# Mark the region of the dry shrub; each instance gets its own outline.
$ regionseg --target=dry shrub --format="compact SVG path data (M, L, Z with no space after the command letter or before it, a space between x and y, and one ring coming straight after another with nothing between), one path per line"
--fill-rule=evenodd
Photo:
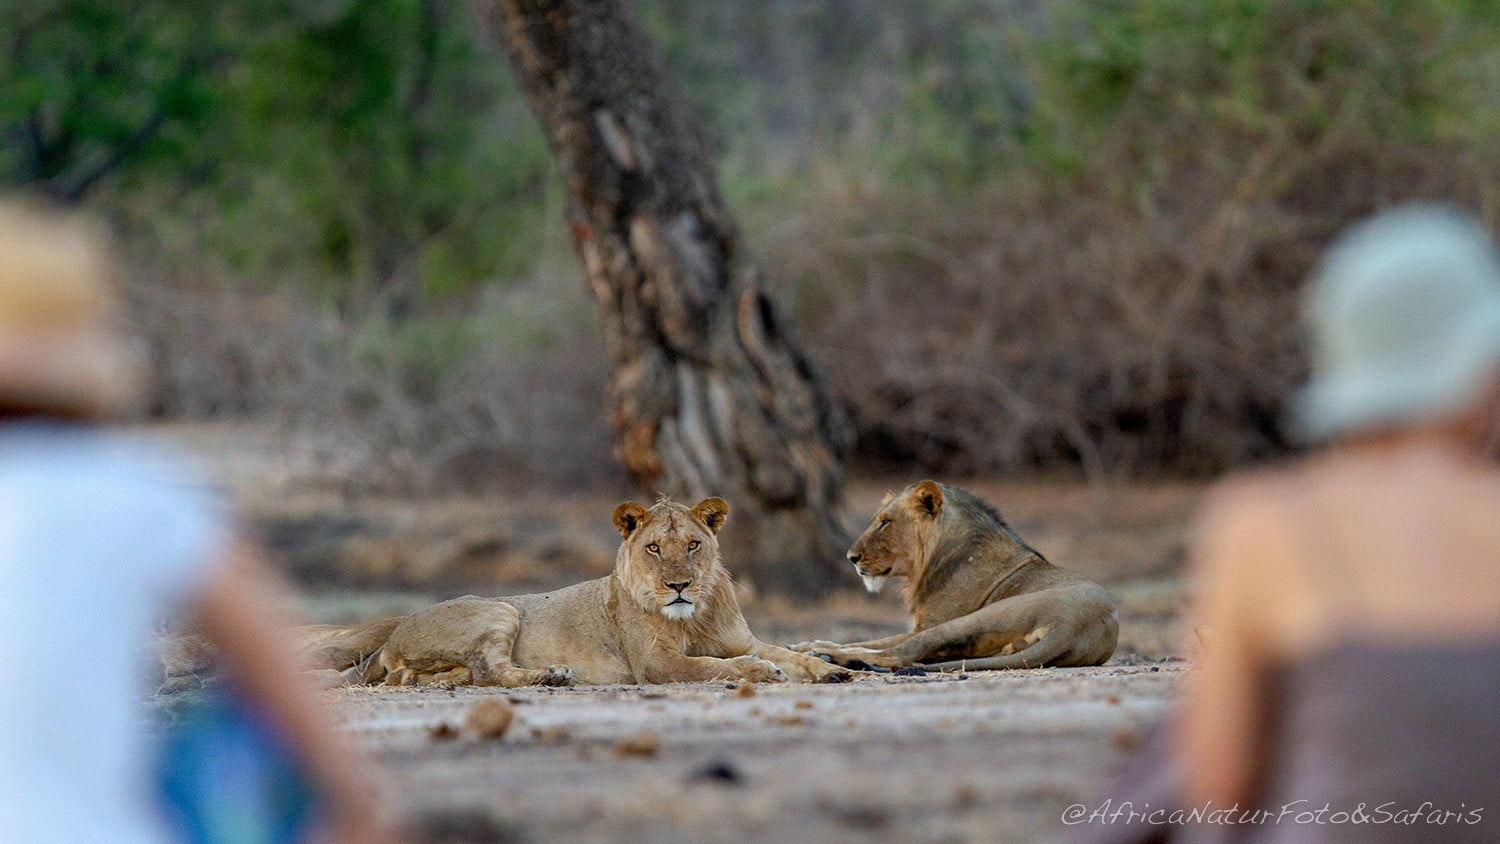
M290 289L250 295L223 284L153 279L128 285L137 332L144 340L154 377L149 412L156 417L256 417L277 426L286 447L311 464L302 470L352 492L480 491L525 483L559 487L617 478L599 408L603 389L603 355L580 298L533 280L506 289L491 289L463 304L465 311L394 324L378 318L345 316Z
M1302 376L1297 289L1324 242L1350 218L1396 200L1425 197L1468 198L1466 159L1440 150L1390 149L1367 137L1350 136L1320 149L1280 150L1222 170L1187 161L1136 196L1122 196L1119 179L1095 171L1063 190L1013 184L968 198L918 197L899 207L845 196L812 224L761 248L780 257L787 290L835 384L855 409L864 455L958 474L1076 464L1091 476L1164 471L1202 473L1283 451L1289 447L1280 425L1285 400Z
M1280 424L1286 399L1302 375L1297 290L1328 238L1355 218L1396 202L1426 199L1454 202L1493 218L1496 112L1487 98L1496 73L1483 29L1465 24L1463 5L1444 0L1243 4L1230 0L1144 0L1135 3L1064 5L1052 37L1023 41L1032 106L1025 132L995 150L996 172L964 192L937 185L894 185L831 165L802 176L814 198L799 218L806 225L769 227L756 247L780 260L777 269L836 384L856 410L863 452L958 473L1076 464L1092 476L1160 471L1206 472L1288 449Z

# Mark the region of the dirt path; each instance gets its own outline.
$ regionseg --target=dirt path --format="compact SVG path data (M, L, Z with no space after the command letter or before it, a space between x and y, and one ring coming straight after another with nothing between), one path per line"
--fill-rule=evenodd
M1132 748L1183 672L1181 662L916 677L874 677L843 685L760 685L750 697L724 683L516 690L351 688L325 693L347 725L387 772L398 806L434 841L825 842L1048 842L1064 835L1061 813L1069 804L1092 801L1107 771ZM498 696L514 703L515 721L502 739L483 739L462 728L467 710L481 700Z

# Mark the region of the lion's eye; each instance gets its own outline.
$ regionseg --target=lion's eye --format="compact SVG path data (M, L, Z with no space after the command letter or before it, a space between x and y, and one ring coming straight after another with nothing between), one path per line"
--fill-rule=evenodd
M882 519L878 525L877 530L883 530L889 526L893 521L890 519Z
M651 543L646 546L646 549L653 554L659 553L660 549L659 545L655 543Z
M692 540L687 545L687 549L690 551L695 550L699 547L701 543L696 540Z

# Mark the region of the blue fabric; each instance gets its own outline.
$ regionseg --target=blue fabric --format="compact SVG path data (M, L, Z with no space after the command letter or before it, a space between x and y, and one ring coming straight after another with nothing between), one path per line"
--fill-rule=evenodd
M289 844L310 838L317 800L308 779L268 719L228 691L209 691L204 701L182 709L163 735L157 781L165 816L182 841L197 844Z

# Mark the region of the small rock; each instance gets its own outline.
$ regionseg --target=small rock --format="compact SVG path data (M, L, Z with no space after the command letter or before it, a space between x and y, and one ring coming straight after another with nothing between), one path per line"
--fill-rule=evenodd
M813 705L809 700L798 700L793 703L793 707L797 709L810 709Z
M876 805L835 806L826 805L821 807L830 812L843 824L858 829L871 830L886 826L890 821L890 813L884 806Z
M450 724L445 722L441 722L428 728L428 735L431 740L440 741L455 739L459 734L459 730Z
M614 747L615 754L622 757L652 757L656 755L658 747L658 739L656 733L649 731L642 731L633 735L620 740Z
M464 726L470 731L483 738L496 739L503 737L510 727L514 718L514 708L507 698L499 697L491 697L480 700L470 707L465 717Z
M570 733L565 727L554 725L541 728L533 729L531 733L533 739L540 744L558 744L570 738Z
M1111 735L1111 742L1114 747L1122 751L1132 751L1140 745L1141 741L1141 736L1137 731L1123 728L1114 731Z
M479 811L456 810L428 812L418 815L411 824L411 828L422 831L418 840L427 844L454 844L481 841L487 844L521 844L533 839L527 827L490 817Z
M752 684L746 682L737 684L733 686L735 697L744 698L750 698L757 694Z
M782 715L775 716L770 719L773 723L789 726L799 726L807 724L807 720L801 716L793 715Z
M1120 695L1111 693L1106 697L1106 701L1111 704L1119 704L1121 701Z
M738 785L743 783L745 777L738 767L728 761L720 760L708 764L690 773L686 778L690 781L703 781L726 785Z

